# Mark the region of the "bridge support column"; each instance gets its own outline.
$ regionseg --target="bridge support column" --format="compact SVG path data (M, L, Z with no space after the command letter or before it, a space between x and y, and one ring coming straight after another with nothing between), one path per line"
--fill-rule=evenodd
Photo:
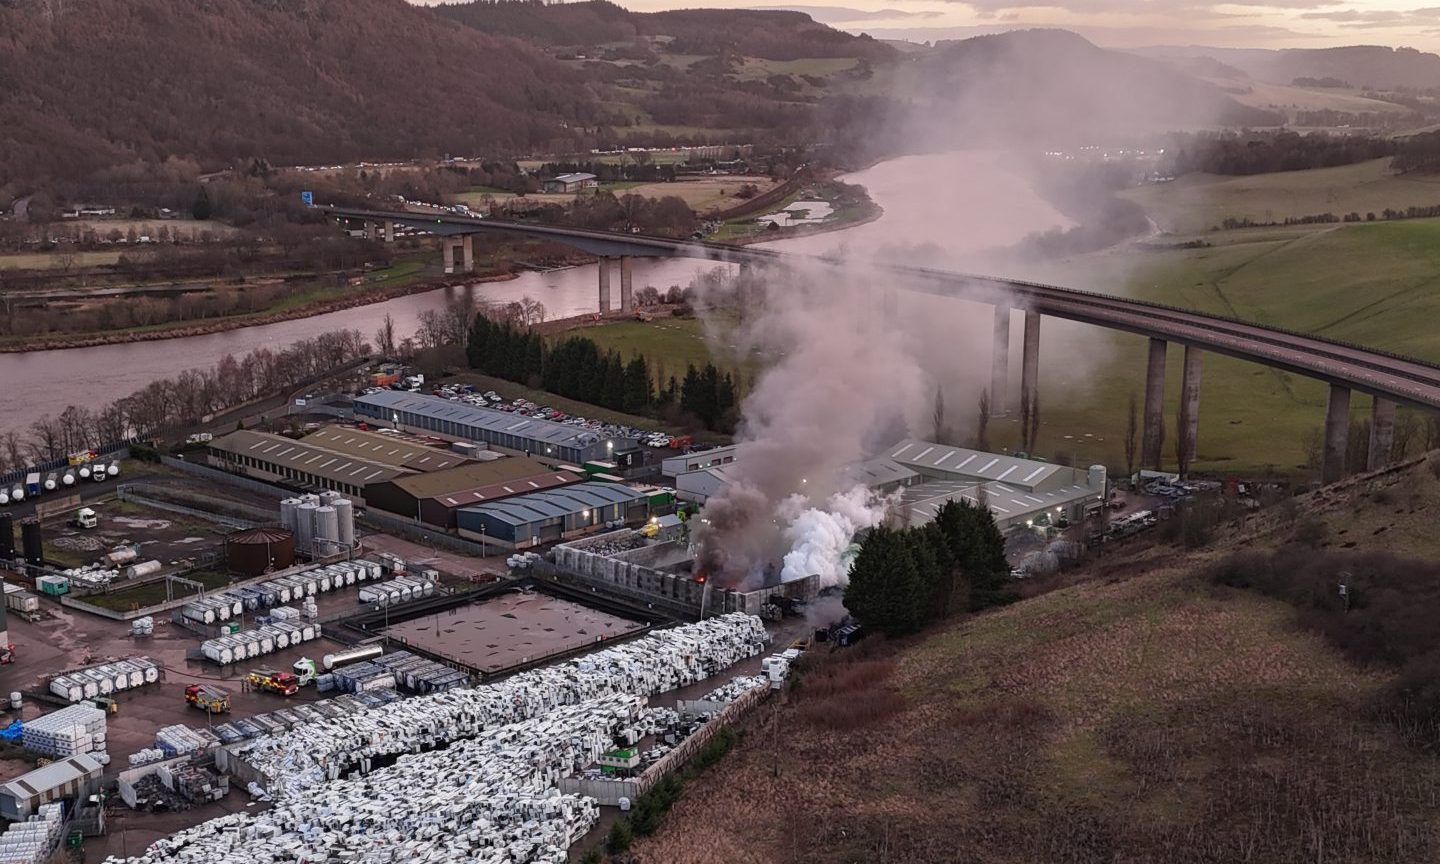
M1350 404L1351 392L1348 388L1332 383L1329 388L1324 434L1323 449L1322 482L1326 484L1337 482L1345 476L1350 420Z
M1187 470L1196 458L1200 401L1200 391L1203 354L1199 348L1187 345L1184 352L1182 386L1177 431L1181 452L1182 469Z
M1007 413L1007 395L1009 378L1008 369L1011 308L1007 305L997 304L994 308L994 317L992 351L992 379L989 397L989 407L992 415L1002 415Z
M1158 470L1161 466L1162 450L1164 439L1164 394L1167 344L1165 340L1150 338L1146 376L1142 442L1142 466Z
M395 223L392 221L386 221L384 224L384 239L386 243L393 243L395 239Z
M367 220L363 224L364 236L366 240L372 241L377 239L377 226L375 222Z
M632 258L628 256L620 256L620 308L622 313L630 314L633 310Z
M1373 397L1367 464L1367 470L1373 471L1384 467L1391 463L1392 459L1394 429L1396 410L1396 403L1378 396Z
M610 259L606 257L600 257L598 261L599 271L599 311L602 315L608 313L610 309Z
M463 268L464 272L469 272L473 273L475 269L474 262L474 247L473 245L474 235L470 234L465 234L461 242L462 244L462 254Z
M441 243L443 270L445 274L453 274L455 271L455 252L458 241L454 238L450 237L441 237Z
M1038 386L1038 370L1040 323L1041 318L1040 313L1034 310L1026 310L1024 314L1024 329L1023 334L1021 404L1022 410L1033 410Z

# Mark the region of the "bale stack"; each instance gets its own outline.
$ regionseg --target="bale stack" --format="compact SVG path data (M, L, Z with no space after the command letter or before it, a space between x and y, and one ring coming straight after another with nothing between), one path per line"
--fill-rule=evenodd
M103 710L87 705L74 705L42 716L25 724L22 729L22 745L28 749L53 758L63 758L82 753L103 753L106 749L106 715Z

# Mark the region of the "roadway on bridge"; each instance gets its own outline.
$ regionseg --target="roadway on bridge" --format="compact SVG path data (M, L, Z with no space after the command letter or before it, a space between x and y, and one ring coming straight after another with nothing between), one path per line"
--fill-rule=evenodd
M444 214L409 213L332 207L323 209L334 218L373 222L393 222L437 234L502 233L556 241L602 256L679 257L742 264L772 263L866 268L885 275L905 277L903 286L928 293L990 304L1009 304L1019 309L1184 344L1352 388L1412 406L1440 410L1440 366L1416 359L1270 326L1104 294L1000 278L867 262L843 262L835 259L749 247Z

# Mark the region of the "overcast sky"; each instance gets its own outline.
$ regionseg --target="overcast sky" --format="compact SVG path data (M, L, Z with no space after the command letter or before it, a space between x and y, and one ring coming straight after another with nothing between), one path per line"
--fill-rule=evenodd
M816 19L853 32L868 32L877 37L922 40L963 37L1019 27L1052 26L1075 30L1104 46L1126 47L1157 45L1216 45L1230 47L1323 47L1357 44L1378 44L1440 52L1440 6L1417 6L1417 0L1252 0L1240 3L1199 0L964 0L831 0L829 4L767 0L618 0L619 4L635 11L704 7L749 7L790 8L810 12Z

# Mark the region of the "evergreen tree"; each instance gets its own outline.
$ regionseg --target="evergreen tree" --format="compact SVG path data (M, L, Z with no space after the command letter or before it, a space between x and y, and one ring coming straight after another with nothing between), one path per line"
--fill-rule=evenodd
M920 626L922 598L920 576L906 533L878 526L866 536L852 566L849 582L845 591L845 606L865 628L893 636L903 635L914 632Z
M623 410L633 413L645 410L653 402L651 381L645 357L637 355L625 368Z
M934 523L943 537L958 570L968 585L970 609L974 610L1009 601L1008 584L1009 567L1004 554L1004 540L988 508L965 501L952 500L943 505L937 513Z
M628 819L622 818L614 823L606 841L606 850L613 855L617 855L627 851L633 839L633 833Z
M206 221L210 219L212 215L212 205L206 188L202 185L192 205L192 215L195 220L200 221Z

